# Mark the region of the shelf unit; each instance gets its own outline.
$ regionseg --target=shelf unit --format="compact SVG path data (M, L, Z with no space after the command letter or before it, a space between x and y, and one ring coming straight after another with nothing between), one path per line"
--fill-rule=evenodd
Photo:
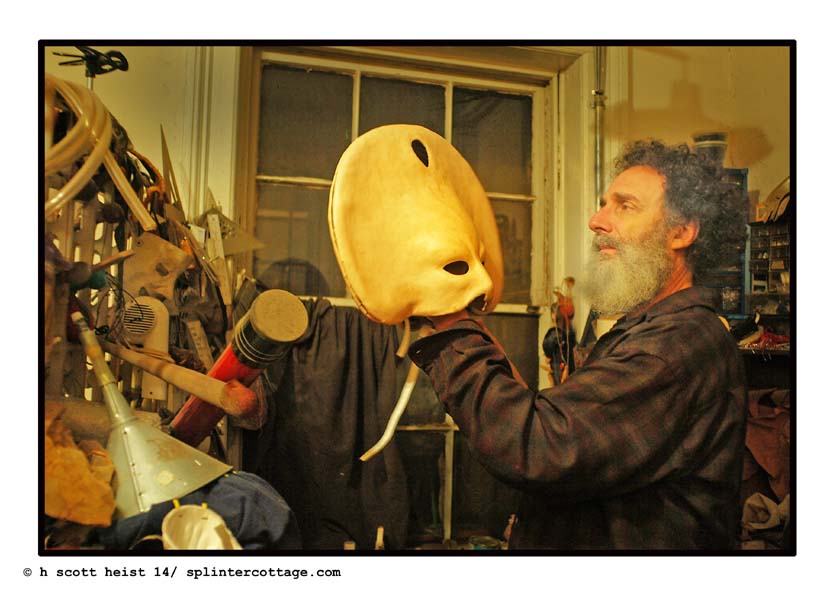
M725 315L740 314L745 313L747 287L745 278L746 260L746 243L744 242L734 247L734 253L723 266L718 267L700 275L699 284L716 290L720 298L720 304L719 313ZM745 196L747 193L747 182L748 168L726 168L724 172L724 180L738 186Z
M748 311L769 315L785 315L790 313L790 276L792 264L791 257L791 238L789 221L781 221L773 223L750 223L749 256L749 278Z

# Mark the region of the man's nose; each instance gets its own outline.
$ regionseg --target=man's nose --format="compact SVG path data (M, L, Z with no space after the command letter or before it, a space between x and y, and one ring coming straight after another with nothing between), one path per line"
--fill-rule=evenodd
M601 206L589 220L589 228L595 233L608 233L611 231L611 227L606 206Z

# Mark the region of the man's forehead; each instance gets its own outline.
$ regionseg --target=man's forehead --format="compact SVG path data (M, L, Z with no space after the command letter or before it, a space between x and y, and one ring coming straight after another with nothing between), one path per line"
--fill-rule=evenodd
M631 198L643 201L655 201L664 195L665 177L653 168L645 165L638 165L627 169L620 173L613 181L608 189L607 197Z

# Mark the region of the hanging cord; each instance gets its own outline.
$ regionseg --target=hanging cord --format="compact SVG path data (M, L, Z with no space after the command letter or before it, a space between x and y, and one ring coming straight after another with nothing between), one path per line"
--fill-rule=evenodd
M69 181L53 197L46 200L44 213L50 217L77 195L94 175L102 163L128 206L145 231L156 231L157 225L134 191L109 149L113 131L112 118L101 101L94 93L75 84L47 74L45 78L46 105L54 104L54 97L49 96L57 92L61 95L78 120L62 140L46 148L44 172L47 176L67 167L89 152L85 162Z
M168 196L167 187L163 176L148 158L131 147L128 151L143 167L146 171L150 181L145 188L143 203L157 221L159 216L164 216L164 205L172 203Z
M385 448L393 438L398 424L407 407L419 376L420 369L416 364L411 363L408 374L399 396L382 435L378 441L363 454L359 457L362 462L366 462ZM424 337L430 333L430 327L426 325L420 329L419 336ZM407 339L410 340L410 320L405 320L407 331L406 330Z
M106 338L115 342L127 345L127 341L122 334L124 327L124 316L128 307L127 302L130 304L138 304L137 299L123 287L115 276L107 273L108 291L99 291L98 295L101 295L96 306L96 326L98 322L99 311L105 300L103 297L107 296L111 291L115 299L112 326L103 325L96 327L96 332L100 334L104 334Z
M45 87L47 94L58 92L78 119L76 123L62 139L48 149L45 156L44 175L48 176L67 167L89 152L86 161L58 193L46 202L46 216L51 215L77 195L99 168L108 149L112 133L112 122L101 102L91 93L72 83L47 75Z

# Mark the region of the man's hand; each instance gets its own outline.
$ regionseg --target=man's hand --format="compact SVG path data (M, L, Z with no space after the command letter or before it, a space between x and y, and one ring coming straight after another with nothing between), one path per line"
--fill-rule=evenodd
M477 316L472 316L467 309L459 312L441 316L431 317L427 318L433 323L435 331L440 331L449 327L457 321L463 319L472 319L476 321L482 329L491 339L493 343L505 353L505 350L495 336L484 324L481 317ZM529 387L513 363L506 358L511 370L514 378L525 387Z
M469 310L464 310L451 314L433 317L429 317L436 331L439 331L447 328L460 319L470 318Z

